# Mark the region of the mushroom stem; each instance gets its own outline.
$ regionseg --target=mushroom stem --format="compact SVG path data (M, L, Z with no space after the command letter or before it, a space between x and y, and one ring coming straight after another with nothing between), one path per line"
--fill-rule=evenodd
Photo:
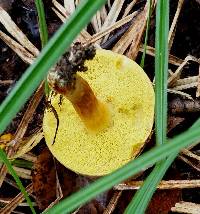
M76 75L76 80L75 87L71 88L73 89L69 91L66 90L65 96L72 104L74 108L87 128L89 130L93 132L97 132L102 130L108 127L110 123L110 113L107 106L105 104L98 100L91 88L87 82L87 81L78 75Z
M108 127L109 127L111 119L110 113L107 105L102 102L99 100L97 98L89 85L86 80L85 80L80 76L76 74L74 84L63 87L62 89L57 86L59 85L54 86L50 84L50 85L54 90L55 91L63 95L71 102L74 108L81 119L88 130L94 133L96 133L103 130ZM51 81L48 82L51 83Z
M83 72L87 71L87 67L84 64L86 60L92 60L97 52L94 47L89 45L84 47L79 43L75 43L71 50L64 55L53 69L50 70L48 76L48 81L51 88L56 92L65 96L71 103L88 130L96 133L108 127L111 119L109 110L107 105L97 99L94 93L89 85L82 77L77 74L77 71Z

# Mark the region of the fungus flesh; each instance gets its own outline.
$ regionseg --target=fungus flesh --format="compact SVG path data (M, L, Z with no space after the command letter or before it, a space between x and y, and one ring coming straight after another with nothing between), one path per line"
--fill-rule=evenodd
M59 104L60 94L51 97L51 103L57 112L59 119L59 125L54 144L52 146L52 141L56 128L57 122L53 113L50 109L46 109L44 116L43 125L44 134L47 145L54 156L66 167L78 173L91 176L100 176L105 175L117 169L125 164L135 157L140 151L151 132L154 118L154 90L151 82L141 67L133 61L122 55L105 50L97 50L95 57L91 60L86 60L85 65L87 68L87 72L78 72L76 82L79 86L79 81L83 81L86 88L90 87L96 100L91 103L95 103L93 112L79 112L83 109L88 110L87 105L90 101L84 102L84 96L79 93L75 97L79 99L71 101L70 93L63 98L62 104ZM78 86L74 85L74 90L78 90ZM73 103L80 103L77 106Z

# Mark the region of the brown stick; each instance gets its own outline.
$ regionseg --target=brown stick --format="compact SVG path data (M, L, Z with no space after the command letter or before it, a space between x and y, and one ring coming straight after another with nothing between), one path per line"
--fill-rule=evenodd
M200 112L200 100L182 100L179 98L177 98L170 101L169 106L169 110L170 108L171 113L175 114L187 112Z
M10 203L8 203L5 207L1 209L1 214L5 214L10 213L18 206L19 202L20 204L23 200L24 202L24 195L21 193L19 193L16 197L11 200ZM27 193L29 194L33 192L33 188L32 184L33 183L29 184L26 188Z
M196 204L194 203L181 201L181 202L175 204L175 207L172 207L171 210L173 212L183 213L187 213L191 214L189 213L198 214L200 211L200 205L198 204Z
M159 185L156 187L159 189L178 189L191 188L195 188L200 187L200 180L171 180L167 181L161 181ZM114 187L115 190L136 190L140 188L143 183L143 181L131 181L126 184L124 183L119 184L115 186Z
M120 197L122 193L122 191L115 191L112 198L111 199L108 205L104 211L103 214L109 214L113 213L114 210Z

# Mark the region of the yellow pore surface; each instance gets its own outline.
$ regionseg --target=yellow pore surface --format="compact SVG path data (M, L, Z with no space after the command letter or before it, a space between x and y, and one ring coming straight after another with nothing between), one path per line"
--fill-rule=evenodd
M143 146L151 131L154 117L154 93L152 84L142 69L133 61L124 56L105 50L98 50L94 59L86 62L88 68L87 72L79 74L88 82L98 99L107 105L111 114L111 123L109 127L102 131L96 134L88 132L86 128L69 101L64 99L61 106L58 105L59 99L59 95L52 98L51 102L58 114L60 123L54 145L52 145L57 123L54 115L50 110L46 110L44 115L43 126L44 133L47 144L53 155L66 167L78 173L91 176L101 176L107 174L124 165L137 155Z

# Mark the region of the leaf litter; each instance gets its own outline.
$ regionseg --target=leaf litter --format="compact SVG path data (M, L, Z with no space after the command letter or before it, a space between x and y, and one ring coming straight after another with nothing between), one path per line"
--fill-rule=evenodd
M37 151L37 147L41 148L40 141L42 141L42 136L40 131L34 129L32 134L28 134L28 128L31 129L33 117L37 108L41 103L43 93L42 84L33 97L15 133L13 133L14 137L8 144L10 146L5 146L7 153L10 158L22 158L34 161L34 169L32 172L32 180L27 187L29 194L34 191L35 199L39 208L43 210L51 205L56 203L62 198L76 191L83 186L89 184L90 180L65 169L57 163L46 149ZM85 44L94 42L96 47L100 48L103 43L110 41L111 48L118 53L125 53L128 57L138 60L143 49L143 40L146 23L147 11L147 7L138 0L132 1L124 1L116 0L113 2L108 0L108 5L102 8L93 18L89 27L83 30L77 40ZM184 60L180 58L183 56L175 53L174 48L178 42L176 36L179 31L180 21L183 26L184 24L181 20L185 13L186 7L194 8L199 6L192 1L190 3L180 0L173 3L174 13L169 35L169 47L170 49L169 58L171 73L168 80L168 84L169 100L179 97L182 103L189 102L198 103L199 89L199 69L186 74L188 63L195 63L199 64L199 56L191 56L189 48ZM31 64L39 51L15 23L9 15L10 11L5 11L11 6L3 8L1 4L1 8L0 20L9 33L9 34L2 28L0 32L0 37L26 64ZM127 194L127 190L133 195L131 188L138 189L146 175L144 171L137 180L132 180L131 184L120 184L108 193L104 194L100 200L95 200L86 206L77 210L76 213L112 213L119 209L119 205L124 199L123 195ZM158 208L162 201L167 201L166 205L168 210L177 211L181 210L187 214L189 210L198 209L198 204L189 202L181 201L178 193L176 205L172 205L172 202L168 196L178 192L172 188L190 188L194 189L199 187L199 179L187 179L173 180L163 180L158 187L165 188L161 194L156 194L152 201L163 214L166 210L166 208ZM66 1L62 4L54 0L52 2L52 8L48 7L48 10L52 10L62 22L64 22L74 10L79 1ZM195 153L198 149L198 144L196 147L183 150L179 157L198 173L199 169L199 155ZM174 116L169 113L171 122L169 129L171 135L176 132L183 122L188 120L188 112L184 107L181 117ZM9 203L3 205L2 211L7 213L13 211L23 201L23 197L21 193L14 197ZM148 73L152 78L153 69L150 64L155 52L154 47L154 42L150 37L147 48L147 71L152 73ZM8 179L7 171L4 165L0 164L0 185ZM123 29L128 22L130 25L117 40L112 39L119 30ZM22 176L31 171L19 167L18 171ZM153 29L154 15L151 16L151 28L150 33ZM198 114L190 116L194 120ZM124 204L124 208L120 208L120 214L125 208ZM195 107L191 107L191 111L195 111ZM36 153L31 156L30 151ZM35 163L35 155L38 156ZM4 84L2 79L0 84ZM178 175L181 176L181 171ZM82 179L85 182L81 183ZM156 211L154 206L153 211Z

